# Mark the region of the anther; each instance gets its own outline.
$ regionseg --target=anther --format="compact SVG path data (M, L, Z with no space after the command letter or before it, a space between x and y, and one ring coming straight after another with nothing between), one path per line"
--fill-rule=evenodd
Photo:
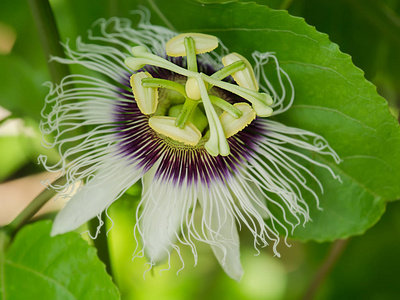
M176 118L172 117L162 116L154 116L149 119L149 125L153 130L170 138L188 145L192 146L196 146L200 140L202 136L200 131L196 127L196 126L189 122L186 122L186 126L183 128L176 127L175 124Z
M242 113L241 117L237 118L234 117L227 112L223 112L219 117L220 121L225 133L225 137L228 138L234 135L238 132L242 130L252 122L256 118L256 114L252 107L246 103L237 103L233 105L237 109Z
M225 67L229 65L238 61L242 61L245 63L246 67L242 70L237 71L232 74L231 75L237 84L246 88L256 91L259 89L258 84L253 71L252 67L247 59L237 53L232 53L222 58L222 62Z
M206 53L211 51L218 47L218 40L215 36L197 33L185 33L177 36L169 40L166 45L166 51L167 55L175 57L182 56L186 56L186 50L184 41L186 37L191 37L195 42L195 48L196 54Z
M142 113L147 115L155 113L158 103L158 89L150 87L143 87L142 83L142 79L149 78L153 78L148 72L139 72L131 76L130 82L135 99L139 109Z

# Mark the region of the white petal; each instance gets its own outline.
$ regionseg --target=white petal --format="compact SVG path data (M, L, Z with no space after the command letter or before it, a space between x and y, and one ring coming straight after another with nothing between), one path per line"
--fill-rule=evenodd
M140 227L145 254L151 263L159 263L166 259L169 255L171 247L175 246L177 238L181 230L182 220L182 210L184 209L185 193L185 186L179 187L172 183L163 181L158 179L154 179L157 164L147 172L143 178L143 193L142 197L143 207L142 215L140 221Z
M72 231L102 212L117 199L120 193L135 183L141 178L141 170L129 165L122 163L105 166L84 186L68 201L66 205L58 214L55 219L51 232L51 236Z
M208 189L204 189L202 194L201 192L198 197L203 210L203 219L207 224L208 228L210 229L208 233L210 241L212 241L211 246L214 253L221 266L229 277L239 282L243 274L243 271L240 260L240 244L239 237L234 217L230 207L228 197L225 193L230 193L226 190L223 190L217 186L215 186ZM211 192L213 188L215 193Z

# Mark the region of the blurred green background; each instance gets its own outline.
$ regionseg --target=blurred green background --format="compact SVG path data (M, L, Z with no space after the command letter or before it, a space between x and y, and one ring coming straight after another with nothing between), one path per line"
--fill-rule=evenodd
M241 283L235 282L226 276L220 268L209 247L199 244L199 265L193 268L193 258L189 251L183 253L186 265L179 275L175 275L182 265L179 259L174 253L171 270L159 273L163 266L155 268L143 278L143 273L147 268L143 259L130 260L135 247L132 231L134 223L135 198L140 192L140 187L134 187L131 192L112 206L110 212L111 217L119 220L109 234L115 279L124 299L301 299L331 249L332 244L304 243L291 241L292 248L280 245L281 258L273 257L269 248L263 249L258 257L253 247L253 237L242 231L242 261L245 273ZM44 171L37 164L37 155L42 152L38 127L40 112L48 89L41 84L50 79L45 59L31 14L28 1L0 1L0 106L11 112L0 110L0 181L6 182ZM339 45L342 51L351 55L356 66L364 70L366 78L376 85L379 93L389 101L393 114L397 116L400 98L400 0L259 0L258 3L268 5L273 8L287 8L292 15L303 17L320 31L329 34L331 40ZM379 223L362 236L351 238L341 257L319 290L315 299L400 299L400 203L389 203L386 212ZM151 6L152 1L113 1L51 0L51 5L54 11L62 41L73 40L79 35L85 36L92 23L100 18L113 16L126 17L140 5ZM49 151L50 159L56 159L58 155ZM203 2L225 2L221 1L204 0ZM1 206L3 213L8 208Z

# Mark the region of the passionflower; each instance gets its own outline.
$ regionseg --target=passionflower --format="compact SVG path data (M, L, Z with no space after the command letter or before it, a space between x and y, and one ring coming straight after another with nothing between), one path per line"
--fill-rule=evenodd
M55 218L52 236L73 230L104 211L130 187L141 180L143 189L136 213L135 235L139 245L134 256L146 256L151 266L168 259L173 249L180 253L182 245L189 246L197 263L196 240L209 244L222 267L231 278L239 280L243 273L240 260L238 228L247 228L254 236L255 248L273 242L274 253L279 256L276 247L280 239L278 228L287 233L301 222L310 221L309 209L305 199L313 198L318 206L318 194L310 187L312 182L322 188L318 179L305 164L323 168L336 177L329 167L304 154L304 149L328 156L339 162L339 158L323 138L313 133L276 122L273 117L289 109L295 98L293 85L288 75L279 65L278 54L254 52L252 56L253 63L239 53L230 53L217 37L198 33L178 34L163 27L151 25L146 14L141 12L141 20L135 30L128 19L113 18L96 22L97 34L89 31L89 44L77 38L75 51L68 45L64 45L67 58L53 57L55 61L67 64L77 64L92 71L92 75L69 75L57 85L50 84L41 126L45 146L59 149L61 160L55 165L47 165L45 155L38 158L48 171L58 172L68 180L63 186L53 186L57 191L68 195L69 187L78 182L84 182Z

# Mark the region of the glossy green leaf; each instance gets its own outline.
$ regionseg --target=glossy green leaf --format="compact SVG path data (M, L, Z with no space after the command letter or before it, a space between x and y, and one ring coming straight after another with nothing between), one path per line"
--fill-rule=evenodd
M302 19L291 16L285 11L276 11L253 3L203 4L192 1L171 1L180 6L178 11L170 1L155 1L158 8L177 30L184 32L202 32L215 35L221 39L231 52L237 52L249 58L254 50L275 52L284 70L290 75L296 89L296 98L293 107L287 112L276 117L276 120L288 125L312 131L325 137L343 160L340 165L311 153L307 154L331 166L337 174L341 176L343 183L336 181L326 172L317 168L312 169L325 186L325 193L320 196L322 211L317 210L315 203L310 199L311 216L314 221L303 228L299 226L294 232L294 237L305 240L312 239L320 241L332 240L362 233L379 219L384 211L386 201L397 200L400 196L400 129L396 119L389 113L387 102L377 94L375 87L365 79L362 71L353 65L350 57L340 51L337 45L331 42L326 34L319 33Z
M12 53L7 55L0 55L0 64L1 68L0 77L0 105L12 112L13 116L28 116L36 120L40 120L40 114L48 88L44 87L43 83L47 80L43 73L39 70L32 68L28 62L21 56Z
M51 221L42 221L27 226L20 231L6 253L0 269L0 299L4 300L25 299L101 299L119 299L119 294L109 275L105 272L105 267L96 256L96 250L90 246L76 233L70 233L50 238Z

